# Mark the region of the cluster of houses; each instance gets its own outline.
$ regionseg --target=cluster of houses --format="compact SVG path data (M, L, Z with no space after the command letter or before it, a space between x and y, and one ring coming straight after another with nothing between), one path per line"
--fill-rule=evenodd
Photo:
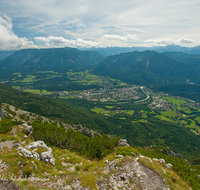
M139 90L140 86L135 86L135 85L129 88L127 87L126 89L125 87L121 88L112 88L106 87L98 89L91 89L73 92L67 93L69 92L64 91L60 92L55 92L61 97L70 98L74 98L87 99L93 101L100 101L104 102L109 101L125 101L136 100L145 95Z

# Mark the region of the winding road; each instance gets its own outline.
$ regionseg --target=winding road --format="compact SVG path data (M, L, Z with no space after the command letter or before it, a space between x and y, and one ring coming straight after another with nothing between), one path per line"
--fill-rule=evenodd
M149 99L150 97L146 91L144 90L144 86L140 87L140 88L144 93L144 95L145 93L147 97L145 99L133 102L136 103L143 102Z

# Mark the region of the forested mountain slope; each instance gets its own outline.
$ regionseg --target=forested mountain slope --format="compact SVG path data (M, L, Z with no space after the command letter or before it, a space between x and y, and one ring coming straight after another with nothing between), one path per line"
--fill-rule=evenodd
M170 58L183 63L190 64L199 74L200 72L200 55L196 54L192 54L180 52L164 52L163 54L169 57Z
M57 48L55 49L26 49L18 51L13 54L0 62L0 70L1 78L6 78L8 74L9 75L15 72L21 72L19 73L28 72L44 71L46 70L50 71L65 72L72 70L82 70L87 69L91 67L91 65L103 60L105 57L96 52L92 51L81 51L77 49L73 48Z
M95 73L100 75L109 76L113 78L117 78L123 81L134 84L147 85L163 84L180 83L186 83L187 81L196 82L200 82L198 73L188 64L182 63L169 58L162 54L158 53L154 51L145 51L143 52L136 52L124 53L117 55L109 56L104 60L98 64L96 70L95 68Z

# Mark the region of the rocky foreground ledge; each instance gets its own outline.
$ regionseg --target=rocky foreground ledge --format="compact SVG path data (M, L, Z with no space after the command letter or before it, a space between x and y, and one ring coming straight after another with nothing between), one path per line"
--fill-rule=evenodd
M0 172L5 176L7 175L8 179L1 180L0 185L1 189L8 187L11 189L20 189L21 184L25 182L39 189L51 189L70 190L74 189L79 190L88 190L92 189L107 190L112 190L125 189L130 190L134 189L151 190L168 190L170 189L167 183L167 178L164 178L151 167L159 167L164 175L166 175L171 172L175 175L172 170L172 165L166 163L164 159L152 159L138 154L138 152L131 152L129 156L124 156L116 152L100 161L90 161L74 154L67 150L62 150L58 156L58 149L49 147L42 141L35 141L31 140L30 132L32 131L30 126L26 124L21 124L23 125L14 126L9 138L13 136L18 139L18 143L14 140L7 140L1 143L1 155L3 155L2 159L0 159ZM18 174L10 179L8 178L14 174L9 172L13 170L13 164L11 160L6 161L3 157L6 157L5 154L12 154L17 160L17 165L15 166L15 170L19 170ZM130 147L125 139L120 139L119 144L122 150ZM29 165L31 169L29 173L24 169ZM43 168L41 168L41 161L43 164ZM23 175L27 173L27 177Z
M57 190L120 190L120 189L127 190L164 190L175 189L186 190L191 188L187 184L183 182L177 174L173 172L173 167L170 163L166 163L164 159L151 159L140 154L137 149L131 147L125 139L119 139L118 146L114 152L101 160L89 160L74 153L66 149L60 149L56 147L50 147L42 141L35 141L31 135L33 131L31 124L36 118L45 121L51 122L51 120L22 110L19 110L10 105L4 104L1 110L1 116L6 116L13 120L19 121L24 124L17 125L12 127L12 131L7 134L0 135L0 189L19 190L19 189L28 190L36 190L40 189ZM66 125L66 129L71 127L80 132L87 131L91 138L99 134L86 129L80 125L76 126L72 126Z

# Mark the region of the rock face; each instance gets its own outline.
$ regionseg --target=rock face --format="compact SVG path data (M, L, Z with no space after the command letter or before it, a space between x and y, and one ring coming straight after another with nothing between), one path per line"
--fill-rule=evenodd
M130 146L127 142L127 140L125 139L120 139L118 142L118 146L123 146L121 147Z

